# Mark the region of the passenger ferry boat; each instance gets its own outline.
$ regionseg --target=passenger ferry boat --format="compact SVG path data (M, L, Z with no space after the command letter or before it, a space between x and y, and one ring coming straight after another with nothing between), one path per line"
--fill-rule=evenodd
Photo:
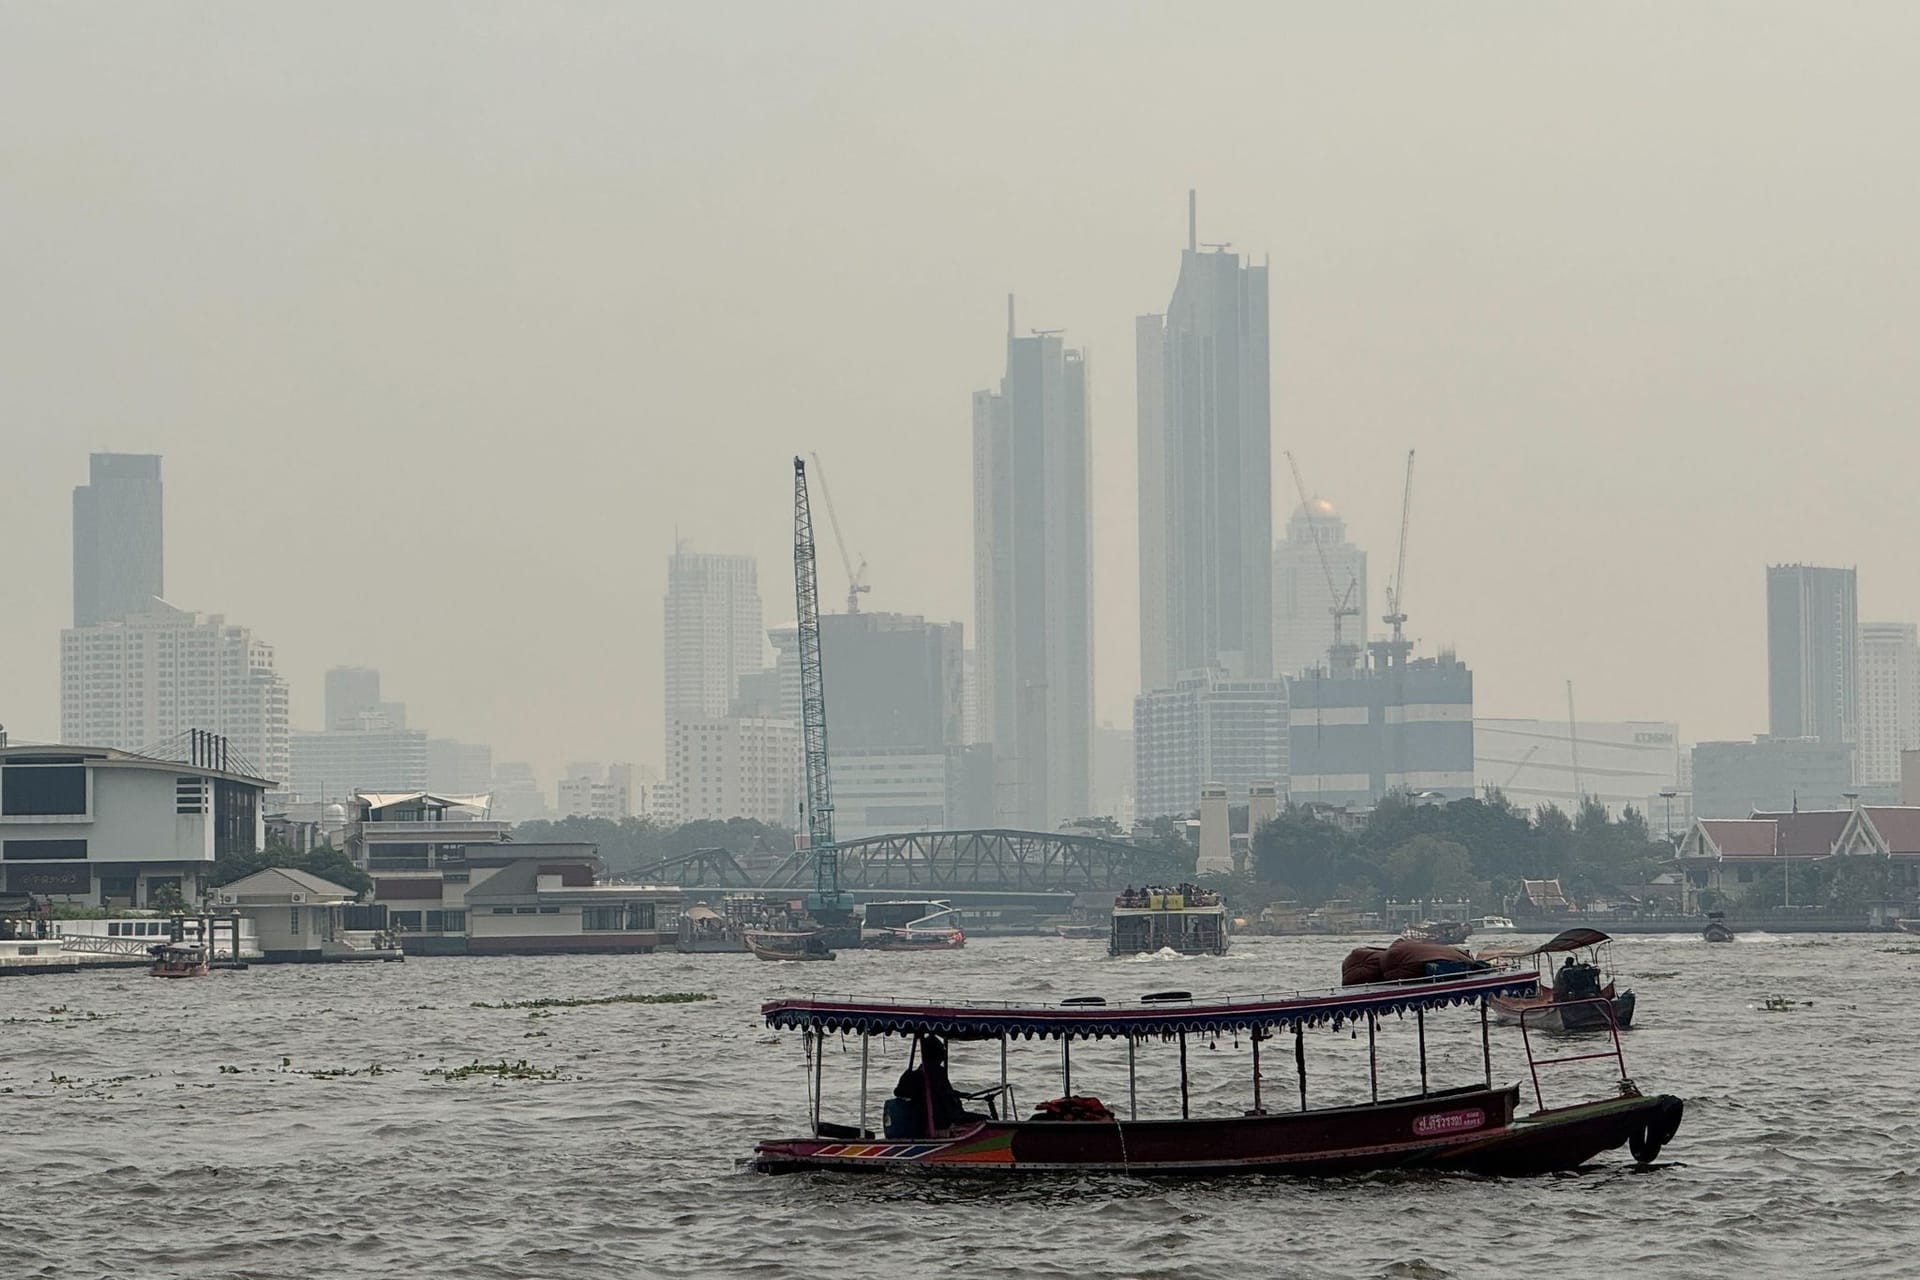
M1182 991L1144 997L1136 1004L1108 1006L1096 997L1050 1005L903 1002L881 999L780 999L762 1005L769 1027L803 1032L809 1055L811 1134L758 1143L751 1167L769 1174L807 1170L984 1175L1073 1172L1217 1175L1252 1173L1328 1174L1393 1168L1460 1170L1492 1175L1536 1174L1571 1169L1625 1143L1642 1164L1653 1161L1680 1124L1685 1104L1671 1095L1643 1096L1627 1076L1616 1032L1612 1053L1537 1059L1522 1021L1537 1108L1522 1113L1519 1084L1495 1086L1492 1077L1488 1006L1494 997L1531 995L1539 982L1532 972L1481 971L1301 994L1197 1001ZM942 1130L920 1122L910 1106L890 1106L880 1135L868 1128L871 1042L875 1036L910 1037L916 1049L946 1040L1000 1044L1001 1085L966 1097L984 1099L990 1113ZM1373 1099L1356 1105L1310 1108L1304 1029L1324 1025L1357 1030L1366 1024ZM1188 1040L1246 1035L1252 1039L1252 1109L1239 1114L1195 1116L1187 1071ZM1484 1079L1458 1087L1432 1089L1427 1080L1426 1015L1459 1006L1479 1007ZM1059 1041L1061 1097L1041 1104L1027 1120L999 1114L1001 1099L1010 1099L1006 1047L1013 1038ZM1124 1119L1094 1099L1073 1095L1071 1053L1075 1041L1124 1039L1129 1055ZM1419 1033L1421 1086L1418 1094L1380 1098L1375 1027L1383 1018L1413 1017ZM1616 1058L1621 1075L1614 1096L1548 1109L1539 1092L1540 1067L1598 1057ZM828 1122L821 1114L821 1074L829 1036L860 1036L860 1111L855 1125ZM1179 1116L1143 1119L1139 1113L1135 1052L1158 1046L1179 1051ZM1262 1096L1261 1043L1290 1032L1299 1103Z
M1187 955L1224 955L1228 948L1229 933L1225 909L1219 895L1190 884L1171 889L1157 887L1128 891L1116 897L1109 933L1109 955L1126 956L1170 950Z

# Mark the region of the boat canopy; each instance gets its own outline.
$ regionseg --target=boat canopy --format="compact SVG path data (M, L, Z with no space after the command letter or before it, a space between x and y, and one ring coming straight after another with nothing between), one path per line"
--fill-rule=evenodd
M1481 952L1479 958L1486 960L1524 958L1544 954L1576 951L1612 941L1609 934L1590 928L1574 928L1562 932L1547 942L1531 948L1490 949Z
M1223 1034L1330 1024L1337 1028L1364 1018L1474 1003L1487 996L1532 996L1538 992L1538 974L1508 971L1477 973L1382 983L1319 992L1196 1000L1179 993L1130 1005L1108 1005L1094 997L1053 1005L970 1002L931 1004L855 998L800 998L769 1001L761 1009L771 1028L879 1035L937 1034L959 1040L1011 1038L1064 1039Z

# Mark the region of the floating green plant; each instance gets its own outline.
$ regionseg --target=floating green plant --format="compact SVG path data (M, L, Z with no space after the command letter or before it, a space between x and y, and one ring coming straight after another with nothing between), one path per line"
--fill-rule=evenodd
M449 1068L444 1067L429 1069L425 1074L429 1077L437 1077L447 1081L461 1080L482 1076L488 1076L500 1079L541 1080L559 1080L562 1074L556 1069L550 1070L535 1066L525 1059L510 1063L503 1059L497 1063L476 1061L465 1066Z

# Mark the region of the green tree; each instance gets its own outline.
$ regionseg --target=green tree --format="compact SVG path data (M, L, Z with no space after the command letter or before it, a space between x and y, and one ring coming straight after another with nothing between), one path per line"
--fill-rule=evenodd
M1389 853L1385 867L1389 892L1395 897L1406 899L1467 899L1473 896L1476 886L1471 857L1467 848L1458 843L1423 834L1412 837Z
M373 879L342 851L327 845L320 845L303 854L283 843L270 841L262 850L231 852L217 856L208 880L209 886L216 887L232 883L264 869L275 868L297 869L315 875L358 893L365 893L373 888Z
M1144 825L1145 831L1137 830L1131 839L1139 851L1134 855L1131 875L1137 884L1178 884L1195 879L1198 851L1188 839L1184 820L1160 815Z
M1302 903L1316 905L1338 895L1341 886L1359 882L1379 884L1383 877L1360 845L1349 833L1301 808L1290 805L1252 835L1252 861L1257 881L1290 885Z

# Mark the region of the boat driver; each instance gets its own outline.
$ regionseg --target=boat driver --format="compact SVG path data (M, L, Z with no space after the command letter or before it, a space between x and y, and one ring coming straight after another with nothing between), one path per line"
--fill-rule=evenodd
M926 1034L921 1039L921 1060L918 1066L910 1067L903 1073L894 1091L894 1096L909 1101L916 1116L922 1118L929 1136L939 1136L990 1117L966 1111L962 1098L949 1079L947 1068L947 1049L944 1041L938 1035Z

